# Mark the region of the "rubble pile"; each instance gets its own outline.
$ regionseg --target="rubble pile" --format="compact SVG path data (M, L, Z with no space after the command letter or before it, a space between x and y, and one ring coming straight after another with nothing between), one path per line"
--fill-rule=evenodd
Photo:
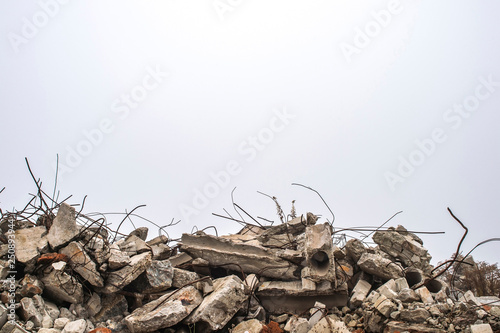
M26 220L5 217L1 222L0 271L2 282L0 297L0 333L37 332L41 333L178 332L231 332L235 333L286 332L491 332L500 330L500 302L485 305L469 291L458 300L451 298L447 285L439 279L432 279L430 256L421 239L401 226L375 232L372 237L377 247L368 247L360 239L351 239L341 248L333 245L332 238L333 229L329 223L318 223L318 217L311 213L275 226L265 227L248 224L238 233L219 237L199 232L184 235L176 247L170 248L166 235L147 240L148 228L139 228L117 241L100 225L81 226L77 224L75 208L62 202L55 216L43 216L36 225Z

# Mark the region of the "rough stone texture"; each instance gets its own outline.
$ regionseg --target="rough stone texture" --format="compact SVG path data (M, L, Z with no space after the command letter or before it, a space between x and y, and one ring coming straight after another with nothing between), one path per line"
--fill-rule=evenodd
M394 263L390 260L376 254L367 253L363 253L357 263L361 269L367 273L377 276L385 280L395 279L403 277L403 272L401 267Z
M415 302L420 300L420 296L413 290L409 288L403 288L398 294L397 299L398 299L404 303L410 303Z
M110 269L115 270L123 267L129 264L131 260L129 256L125 253L120 250L119 246L115 244L111 244L110 247L110 255L107 261Z
M350 332L343 321L339 321L339 320L332 316L328 316L323 318L308 331L308 333L348 333Z
M172 286L173 268L168 260L161 261L153 260L151 264L131 285L131 287L138 292L143 293L148 293L159 292L167 289Z
M151 251L151 249L150 245L140 238L138 236L131 234L125 240L120 246L121 250L124 251L129 248L134 249L138 254L146 252Z
M63 202L60 206L57 214L53 221L52 225L49 230L47 235L47 239L50 245L54 250L68 243L78 236L79 232L76 223L76 216L75 208Z
M202 301L202 297L199 291L191 285L178 291L167 294L161 297L157 300L151 302L136 310L131 314L125 318L125 322L129 330L133 333L151 332L177 324L190 314Z
M368 294L371 288L372 287L370 283L363 279L359 279L359 280L354 288L352 292L352 297L351 295L350 302L351 306L356 307L360 306L363 302Z
M98 293L93 292L89 300L85 303L85 307L88 313L91 317L95 316L102 308L101 302L101 298Z
M361 258L362 254L366 252L366 248L365 247L361 241L357 239L351 239L346 243L345 248L346 255L350 258L356 263L357 263L360 258Z
M214 280L214 291L203 299L203 301L200 305L185 321L188 324L195 324L201 327L207 327L212 330L218 330L225 326L227 323L242 306L249 296L249 289L237 276L232 275L226 277Z
M396 310L396 306L390 299L383 295L381 295L377 300L374 305L375 308L383 315L388 318L389 318L391 313Z
M137 228L130 233L129 236L135 236L144 241L146 241L148 234L149 229L146 227L141 227Z
M434 300L431 294L428 289L424 286L423 286L415 290L415 291L419 296L422 302L427 304L431 304L434 303Z
M400 315L400 319L407 322L414 323L422 323L426 321L430 316L429 312L423 308L417 308L412 310L410 309L405 309L401 310Z
M67 323L62 331L62 333L85 333L86 327L87 329L87 324L85 319L81 319Z
M177 268L174 268L173 271L172 286L176 288L179 288L187 284L196 280L200 279L200 277L197 273Z
M60 262L54 263L47 269L44 272L40 279L44 283L45 287L44 291L48 296L57 301L63 301L71 303L83 303L83 287L76 279L65 272L65 270L67 263L61 260ZM48 269L50 273L45 273Z
M21 299L20 303L21 307L19 312L22 319L26 321L30 320L34 323L35 327L41 327L43 317L36 307L34 302L33 299L24 297L26 298Z
M59 252L65 255L70 259L69 263L72 269L76 272L87 281L94 286L99 287L104 287L103 279L97 270L95 264L90 257L85 251L80 243L76 242L70 242L66 247L62 248Z
M406 323L397 321L393 321L388 323L383 333L399 333L403 332L428 333L445 333L446 331L442 329L434 328L424 325L420 324L416 324Z
M232 333L261 333L263 326L263 325L259 320L255 319L253 319L246 321L242 322L235 327L233 328Z
M95 316L96 321L105 321L111 318L118 316L122 316L124 312L128 311L128 304L126 299L123 295L117 294L105 294L101 300L101 309Z
M16 246L15 250L16 260L28 266L32 266L37 260L41 253L48 251L48 243L46 235L47 232L45 226L36 227L23 229L19 229L15 231L15 236Z
M0 331L0 333L30 333L18 324L17 323L13 323L10 321L8 321L2 328Z
M297 279L300 275L300 270L298 266L280 258L272 250L257 246L235 243L225 239L220 239L214 236L206 235L197 235L183 234L182 239L182 245L181 249L195 258L202 258L208 261L212 265L226 265L225 268L237 271L241 269L246 273L258 273L264 276L286 280ZM227 264L238 263L239 266Z
M493 331L490 325L488 324L476 324L470 326L471 333L493 333Z
M305 237L304 250L309 270L302 270L302 277L318 283L324 281L336 282L336 277L335 262L333 252L333 245L331 233L331 226L327 223L321 224L306 227ZM304 272L308 272L305 275Z
M105 287L100 290L104 293L112 293L120 290L124 287L132 282L150 266L152 261L150 252L144 252L146 253L139 254L132 257L129 265L118 270L110 273L107 278L105 283Z
M431 257L425 248L400 225L397 232L393 226L386 231L376 231L372 237L373 241L378 244L381 249L388 254L398 259L407 267L416 267L422 269L426 269L429 265Z

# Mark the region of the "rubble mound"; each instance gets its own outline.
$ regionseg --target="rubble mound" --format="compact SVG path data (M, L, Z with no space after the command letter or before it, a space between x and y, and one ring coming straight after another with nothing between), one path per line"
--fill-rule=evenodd
M96 221L85 225L77 223L77 211L64 202L55 207L56 214L42 214L35 223L18 214L1 214L0 276L2 283L0 298L0 333L23 332L55 333L164 332L231 332L235 333L292 332L491 332L500 330L500 302L484 305L469 291L459 299L453 298L446 283L432 276L431 257L418 236L401 226L376 231L372 237L377 247L366 246L360 239L351 239L341 248L334 245L332 238L334 231L330 223L321 223L316 215L309 213L278 225L265 227L249 224L236 234L217 237L201 232L184 234L176 246L171 248L168 237L163 235L147 240L148 228L140 228L119 239Z

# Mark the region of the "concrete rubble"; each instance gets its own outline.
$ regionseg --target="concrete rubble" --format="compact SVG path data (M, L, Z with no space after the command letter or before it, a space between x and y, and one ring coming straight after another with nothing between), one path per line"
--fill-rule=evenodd
M114 232L95 225L85 226L78 224L75 207L61 203L53 217L43 215L34 224L24 220L15 221L15 266L9 266L9 248L5 237L0 238L0 277L3 281L0 291L0 333L27 332L52 333L231 332L235 333L286 332L500 332L500 299L492 296L480 298L468 291L455 300L444 281L431 279L430 255L417 235L400 226L374 232L372 239L378 246L370 247L358 239L351 239L340 248L333 244L334 229L311 212L275 226L263 227L249 224L235 235L214 236L201 232L184 234L176 246L171 246L169 237L162 235L148 240L148 229L143 227L116 239ZM4 218L0 223L0 229L5 233L12 218Z

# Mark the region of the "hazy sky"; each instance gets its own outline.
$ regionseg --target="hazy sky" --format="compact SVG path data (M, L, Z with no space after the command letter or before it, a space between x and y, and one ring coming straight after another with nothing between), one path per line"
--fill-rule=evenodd
M0 166L1 209L22 209L36 189L23 160L26 156L47 192L53 192L56 155L60 155L58 187L61 199L72 194L69 203L78 204L88 195L84 212L126 212L141 204L147 204L136 213L163 226L173 218L183 222L167 230L172 237L215 224L219 234L237 232L239 224L213 216L225 208L234 216L230 193L235 186L234 200L252 215L278 221L274 202L256 191L276 196L287 214L294 199L298 214L310 211L331 220L329 211L314 192L291 184L297 182L318 190L336 215L334 227L378 226L395 213L403 210L389 225L401 224L416 231L445 231L446 235L422 236L436 263L452 255L463 232L446 210L448 206L470 229L462 250L467 251L480 241L500 235L498 201L500 197L500 26L498 1L445 0L441 1L370 0L362 1L229 0L99 1L37 0L0 2L0 92L2 160ZM473 252L476 259L497 263L500 243L490 243ZM135 226L148 226L153 237L158 231L145 221L134 219ZM109 215L108 220L116 225L122 217ZM127 221L122 229L129 232L132 227Z

